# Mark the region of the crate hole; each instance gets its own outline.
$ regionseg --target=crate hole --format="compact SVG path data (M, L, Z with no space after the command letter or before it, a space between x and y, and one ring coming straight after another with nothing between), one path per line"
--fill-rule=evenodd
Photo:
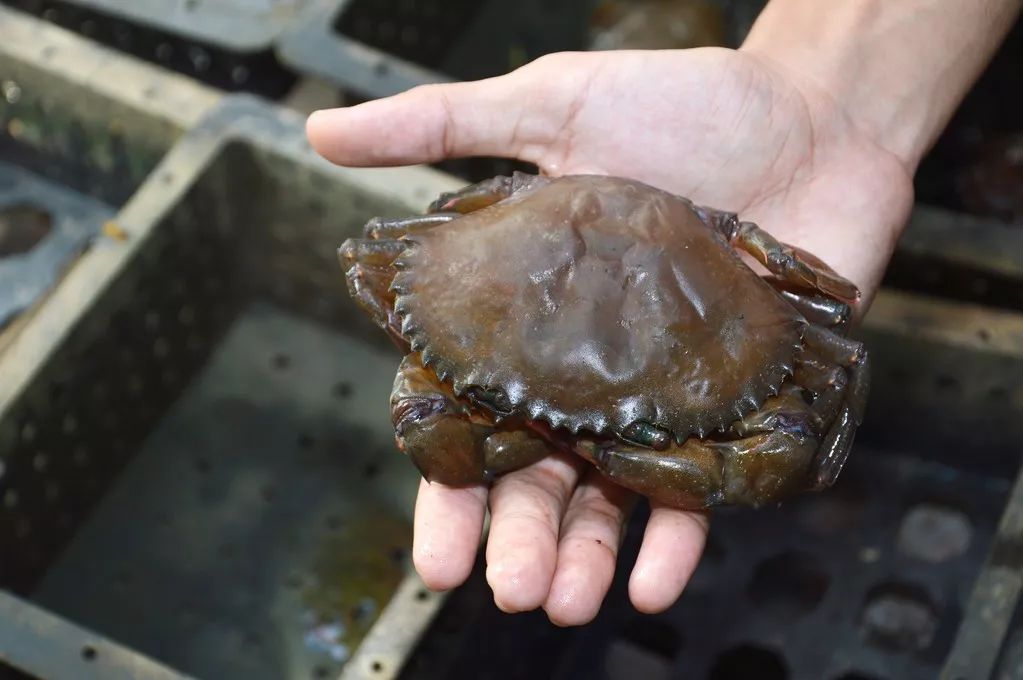
M385 667L383 663L378 660L374 660L370 665L371 671L375 673L382 673Z
M97 658L98 654L96 649L90 645L87 645L82 648L81 653L82 658L87 661L92 661Z
M374 463L370 463L365 466L364 471L364 476L369 479L375 478L379 473L380 469L378 464Z
M51 213L41 208L26 204L20 204L6 208L0 209L0 258L28 253L47 237L51 233L53 226L53 219Z
M366 597L361 600L351 609L350 614L353 621L357 624L368 624L373 618L377 611L377 603L371 598Z
M897 547L900 552L910 557L932 563L941 563L963 555L969 547L972 536L972 523L969 518L962 510L945 504L931 503L922 503L911 508L902 519L897 537Z
M422 602L428 600L430 597L430 592L424 589L419 589L416 594L416 600Z
M0 93L9 104L15 104L21 99L21 89L17 82L10 80L5 80L0 85Z
M48 469L50 460L48 454L44 452L37 452L32 459L34 469L39 473L43 473Z
M404 563L407 557L407 550L403 547L396 547L391 549L390 556L391 562L396 565L400 565Z
M277 353L272 358L271 363L274 368L280 370L286 370L291 364L291 357L285 353Z
M861 629L868 641L879 647L900 651L919 651L928 648L932 642L939 623L938 608L924 589L914 584L899 582L889 582L877 586L868 593L860 618Z
M21 441L27 444L31 444L36 438L36 428L34 423L30 422L25 422L22 426L20 434Z
M724 651L718 655L711 669L709 676L709 680L747 680L752 677L761 680L786 680L788 673L787 665L779 654L771 650L751 644L743 644Z
M328 667L322 666L316 666L313 670L313 677L319 679L326 678L330 676L330 671Z
M298 446L302 449L308 449L312 448L315 444L315 438L312 436L304 433L299 435L298 440Z
M989 342L991 339L991 334L989 330L982 328L977 331L977 336L978 334L979 339L985 342Z
M795 618L813 611L823 598L828 589L829 577L812 554L800 551L783 553L762 561L756 568L747 589L747 595L756 606L771 610L777 617Z
M353 395L354 391L350 383L342 381L334 385L332 389L332 395L336 398L341 399L345 399L349 398Z
M188 55L194 70L198 73L203 73L210 69L211 61L211 57L207 51L199 47L193 47L188 50Z

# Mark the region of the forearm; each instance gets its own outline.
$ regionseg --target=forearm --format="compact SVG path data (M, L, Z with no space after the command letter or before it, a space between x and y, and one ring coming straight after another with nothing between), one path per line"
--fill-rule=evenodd
M773 62L829 93L855 124L902 160L910 174L939 135L970 87L981 73L1018 16L1023 0L831 0L771 0L756 22L742 49Z

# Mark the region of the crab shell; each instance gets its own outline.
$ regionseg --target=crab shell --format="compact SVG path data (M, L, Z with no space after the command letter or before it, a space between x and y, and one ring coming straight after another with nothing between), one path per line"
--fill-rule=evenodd
M862 348L839 335L849 317L847 304L838 297L856 289L813 257L777 243L753 225L635 181L608 177L572 176L555 179L518 175L489 181L437 201L433 221L405 220L399 238L346 243L342 250L353 294L364 279L367 244L390 244L391 261L375 274L391 281L385 291L377 289L372 312L410 351L396 381L391 405L399 442L428 478L465 484L487 479L556 449L574 449L619 481L650 496L690 508L725 502L764 503L799 488L832 483L836 467L833 451L820 451L844 405L859 423L865 386L830 401L827 413L812 407L826 389L794 384L793 375L808 365L814 386L823 373L846 370L845 388L866 360ZM749 452L733 443L749 441L749 420L780 404L784 407L756 434L789 437L794 460L772 471L768 491L726 493L729 447L750 468ZM501 455L475 440L499 434L529 431L528 454L505 447L512 461L486 460ZM450 461L466 458L452 450L451 422L437 426L445 417L475 428L476 439L456 439L471 450L469 470L449 474ZM770 266L780 252L793 262L780 265L783 281L769 281L755 273L733 249L734 241ZM823 307L830 313L831 330L806 318ZM645 460L636 480L633 472L614 475L614 465L632 470L637 455ZM703 467L697 472L665 477L664 468ZM703 461L719 440L725 448L712 453L721 461ZM381 233L379 219L366 228L369 235ZM657 484L686 486L659 494ZM808 335L819 347L807 353ZM836 360L836 348L853 360ZM851 435L843 439L843 462Z

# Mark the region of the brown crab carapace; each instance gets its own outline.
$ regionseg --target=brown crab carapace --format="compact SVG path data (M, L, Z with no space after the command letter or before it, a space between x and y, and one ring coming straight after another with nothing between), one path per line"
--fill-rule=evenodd
M865 408L869 371L865 347L846 336L857 288L809 253L781 243L754 224L631 180L598 176L547 177L519 174L489 180L437 199L426 216L369 221L364 238L347 240L339 251L352 296L405 353L390 398L398 446L410 456L426 479L450 485L475 485L532 463L556 450L574 450L616 482L661 503L690 510L724 503L760 506L799 491L831 485L842 468ZM750 254L772 274L762 278L740 258L734 246Z

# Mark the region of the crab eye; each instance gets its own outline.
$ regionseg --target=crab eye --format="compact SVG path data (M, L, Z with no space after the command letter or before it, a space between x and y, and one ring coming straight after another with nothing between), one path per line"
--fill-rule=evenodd
M670 434L664 430L653 425L642 421L635 421L623 430L622 434L622 438L639 445L657 450L664 450L670 445L671 439Z
M507 396L503 391L495 389L474 388L469 391L469 397L477 404L498 413L510 413L513 409L511 403Z

